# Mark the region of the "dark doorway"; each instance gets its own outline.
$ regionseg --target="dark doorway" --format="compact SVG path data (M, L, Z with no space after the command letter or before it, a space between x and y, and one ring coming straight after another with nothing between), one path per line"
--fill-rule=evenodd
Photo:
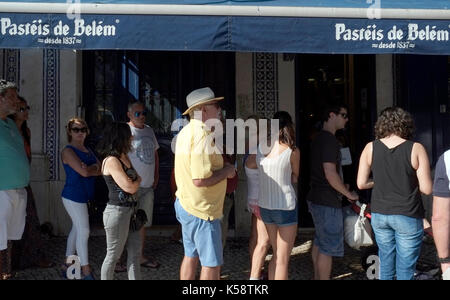
M176 224L176 220L170 188L170 179L173 166L173 154L171 150L171 142L175 132L171 130L172 122L180 117L186 108L185 96L191 91L195 89L208 86L212 88L216 95L225 97L223 104L228 118L234 118L235 106L235 53L207 52L118 51L83 51L83 104L86 120L92 130L87 142L93 149L101 138L103 130L112 121L128 121L126 117L127 106L129 102L139 100L145 103L148 110L147 122L154 130L160 145L158 152L160 159L160 181L155 193L155 197L153 221L153 225L169 225ZM107 201L107 189L102 178L98 178L95 200L91 208L92 222L101 223L101 216Z
M430 158L430 162L433 167L442 153L450 147L450 110L450 60L449 56L416 55L396 55L394 58L396 69L395 75L397 87L396 92L396 105L402 107L408 111L413 115L416 127L415 139L424 145Z
M375 80L375 57L371 55L328 55L302 54L296 56L296 124L297 139L301 152L301 164L299 190L299 227L313 227L312 219L309 213L306 199L310 183L310 144L315 134L321 129L320 116L323 107L329 103L339 103L348 106L350 119L346 129L336 133L343 147L349 147L352 158L352 165L343 166L344 182L350 184L352 189L356 189L356 177L359 155L365 145L372 137L374 119L376 117Z

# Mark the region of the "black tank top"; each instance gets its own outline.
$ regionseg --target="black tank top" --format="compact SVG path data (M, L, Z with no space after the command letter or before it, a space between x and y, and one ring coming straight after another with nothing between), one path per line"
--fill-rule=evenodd
M112 205L123 206L132 206L136 204L136 199L133 195L122 190L116 183L111 175L103 175L104 178L109 191L109 200L108 204ZM120 162L124 171L131 180L134 181L137 179L137 173L133 167L127 168L125 164L118 158L117 158Z
M373 142L373 154L371 167L373 176L374 184L371 201L371 211L377 213L389 215L401 215L418 218L423 218L424 211L421 199L416 171L412 166L411 159L411 153L414 142L410 141L406 141L394 148L390 149L378 139Z

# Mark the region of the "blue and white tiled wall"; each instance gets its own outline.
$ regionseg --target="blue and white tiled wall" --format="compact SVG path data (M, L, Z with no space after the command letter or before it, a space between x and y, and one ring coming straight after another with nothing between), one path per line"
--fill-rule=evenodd
M279 93L278 88L278 55L273 53L253 53L253 82L254 112L258 115L267 118L271 118L278 109L278 97Z
M49 181L56 181L60 179L59 157L60 145L60 75L59 71L60 61L60 50L48 49L50 50L42 50L43 55L42 94L42 106L43 110L42 119L42 144L42 148L44 153L48 159L49 173ZM0 49L0 78L17 83L19 94L21 86L21 51L17 49Z

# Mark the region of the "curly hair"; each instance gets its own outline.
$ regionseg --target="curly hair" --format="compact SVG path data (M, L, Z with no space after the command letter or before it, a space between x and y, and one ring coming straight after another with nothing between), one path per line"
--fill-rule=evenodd
M410 139L413 137L415 129L414 121L410 113L398 107L388 107L381 112L377 121L375 125L375 135L376 139L380 139L388 136L394 134L402 138L406 139Z

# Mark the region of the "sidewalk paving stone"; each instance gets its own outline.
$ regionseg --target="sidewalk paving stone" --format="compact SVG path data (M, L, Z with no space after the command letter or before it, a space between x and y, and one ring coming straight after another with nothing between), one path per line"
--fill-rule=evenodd
M179 276L179 269L183 256L183 248L181 244L171 241L169 236L149 236L145 250L146 254L152 256L162 265L157 269L141 268L143 280L177 280ZM229 238L224 253L224 263L221 274L223 280L248 280L250 271L250 261L248 253L248 238ZM14 280L64 280L61 274L60 267L64 259L67 237L54 237L47 240L45 251L56 265L54 268L44 269L34 268L18 271ZM296 240L291 256L289 272L289 278L293 280L309 280L313 278L311 256L310 252L312 244L313 234L300 232ZM345 246L345 256L341 258L334 258L332 278L336 280L367 280L366 272L361 265L361 258L364 250L355 250ZM91 236L89 240L89 252L90 262L96 278L100 279L101 266L106 253L106 241L105 236ZM423 243L422 254L418 265L436 266L436 252L433 243ZM115 273L115 280L127 280L127 273ZM265 269L271 257L270 252L266 258Z

